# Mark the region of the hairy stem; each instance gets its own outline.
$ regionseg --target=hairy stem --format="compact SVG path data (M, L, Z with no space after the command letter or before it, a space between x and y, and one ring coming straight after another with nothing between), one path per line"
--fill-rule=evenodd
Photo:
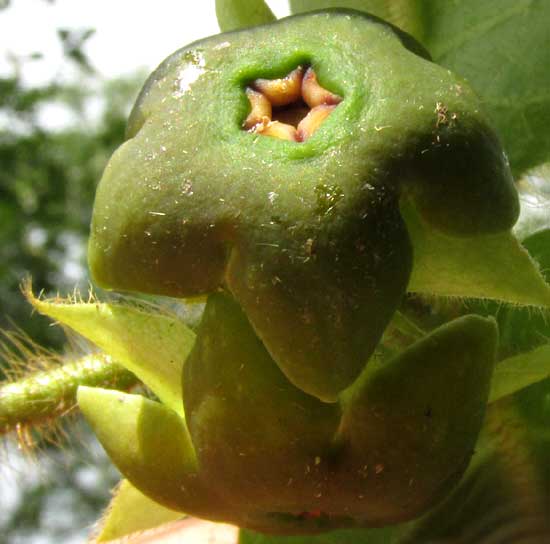
M138 383L138 379L130 372L111 360L109 356L102 354L90 354L65 364L31 374L17 381L8 383L0 383L0 435L16 430L22 426L39 425L66 414L75 405L76 391L79 385L98 386L125 390Z

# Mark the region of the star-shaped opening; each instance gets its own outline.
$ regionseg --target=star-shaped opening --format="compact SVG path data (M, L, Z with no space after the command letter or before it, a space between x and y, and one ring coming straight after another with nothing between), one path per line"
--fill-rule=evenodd
M310 67L306 68L299 66L285 77L271 80L265 79L256 79L245 89L252 109L243 124L244 129L254 133L297 142L304 142L317 130L322 123L332 112L342 100L342 98L322 87L318 82L314 70Z

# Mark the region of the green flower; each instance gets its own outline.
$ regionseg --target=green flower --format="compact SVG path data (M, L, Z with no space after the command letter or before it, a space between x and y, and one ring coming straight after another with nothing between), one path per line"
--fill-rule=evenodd
M111 289L184 297L207 295L206 308L196 337L176 320L125 308L98 306L67 307L36 301L37 308L83 332L136 374L158 395L160 402L105 389L79 388L79 404L107 451L131 485L149 499L169 509L267 532L290 534L397 523L418 516L447 495L467 467L483 419L495 357L497 331L494 321L468 315L436 329L392 357L374 353L408 286L413 262L413 244L428 228L437 244L508 232L518 214L518 201L505 157L470 88L454 75L430 62L422 48L408 36L380 20L353 11L327 11L289 18L268 26L216 36L192 44L169 57L148 80L130 118L127 141L112 157L97 191L89 253L91 271L98 284ZM301 74L309 66L329 102L309 103L310 92L303 89L279 109L275 101L266 104L274 80ZM293 132L292 124L300 122L301 97L312 108L331 106Z
M457 77L426 59L421 47L409 37L377 19L350 11L329 11L288 18L268 26L213 37L190 45L168 58L148 80L130 118L127 141L114 155L97 190L89 252L90 269L98 284L108 288L182 297L227 291L239 302L260 339L284 374L295 386L325 401L332 401L358 377L400 302L408 284L412 262L411 246L399 205L410 200L433 228L456 237L508 231L516 219L519 205L506 160L469 87ZM312 65L322 85L343 99L307 142L284 141L242 129L250 107L244 88L256 79L283 77L299 65Z

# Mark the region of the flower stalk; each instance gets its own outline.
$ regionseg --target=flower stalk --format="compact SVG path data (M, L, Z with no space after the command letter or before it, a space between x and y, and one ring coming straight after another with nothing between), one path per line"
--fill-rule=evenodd
M83 356L75 360L33 373L22 379L0 384L0 436L14 431L20 435L25 427L44 425L72 411L76 404L76 392L79 385L98 386L106 386L114 389L127 390L138 382L137 378L130 372L112 360L108 355L96 353Z

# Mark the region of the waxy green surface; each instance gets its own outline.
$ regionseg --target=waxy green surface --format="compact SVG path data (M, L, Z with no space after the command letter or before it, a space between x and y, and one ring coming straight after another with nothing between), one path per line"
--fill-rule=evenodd
M436 229L457 237L508 230L517 218L518 204L506 160L471 91L463 81L417 54L423 50L410 38L377 19L351 11L329 11L288 18L267 26L216 36L194 43L170 56L149 79L133 111L128 128L128 141L114 154L97 191L89 253L90 268L95 279L103 287L182 297L210 293L222 288L230 292L243 309L255 331L283 373L298 389L330 402L359 375L406 290L413 258L409 238L399 211L399 199L409 195L424 218ZM299 64L312 64L321 84L344 99L308 142L287 142L245 132L240 128L249 108L243 88L254 79L282 77Z

